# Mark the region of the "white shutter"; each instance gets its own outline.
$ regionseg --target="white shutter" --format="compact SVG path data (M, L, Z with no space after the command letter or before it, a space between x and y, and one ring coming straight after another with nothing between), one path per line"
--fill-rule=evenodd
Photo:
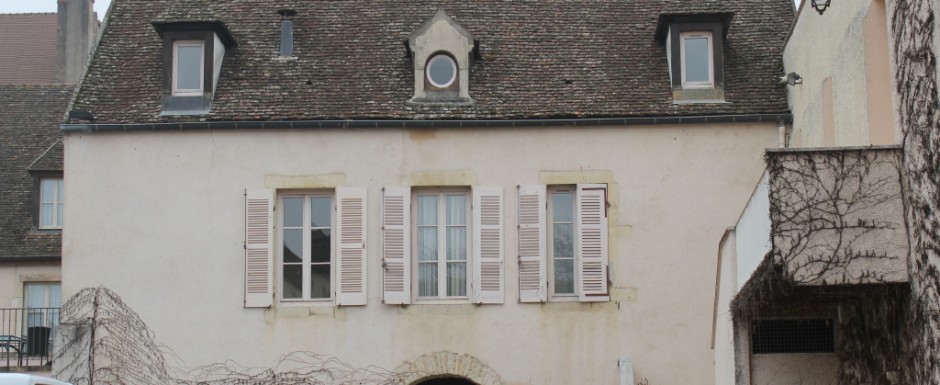
M337 227L336 237L338 241L336 299L337 305L365 305L367 296L366 283L366 208L367 192L365 188L351 187L338 187L336 191Z
M266 308L272 306L273 300L272 272L273 264L272 225L273 219L272 190L246 190L245 199L245 267L244 306L250 308Z
M503 189L498 187L473 187L472 191L473 199L473 277L474 303L504 303L504 280L503 209Z
M546 187L542 185L533 185L531 186L519 186L517 220L518 226L519 284L519 302L543 302L547 301L546 238Z
M578 270L580 285L580 301L608 301L608 227L606 193L606 185L600 184L578 185L577 191L578 241Z
M385 187L383 191L382 204L382 216L383 224L382 228L383 286L383 302L387 304L410 304L410 276L411 272L410 265L411 261L410 256L410 187Z

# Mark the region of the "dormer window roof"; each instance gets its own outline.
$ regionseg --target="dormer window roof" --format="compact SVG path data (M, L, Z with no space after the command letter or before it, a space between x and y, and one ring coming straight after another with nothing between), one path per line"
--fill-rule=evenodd
M469 74L475 54L476 41L473 35L456 22L442 8L438 13L410 35L407 44L414 68L415 90L411 103L435 103L472 104L473 102L469 94Z
M717 14L661 14L656 35L657 40L664 42L665 46L674 103L678 104L693 103L724 103L724 40L733 15L729 13Z
M222 63L226 52L235 46L235 41L225 24L213 14L211 6L207 3L205 7L186 8L172 7L152 22L155 30L163 38L163 91L161 115L203 115L209 113L218 81Z

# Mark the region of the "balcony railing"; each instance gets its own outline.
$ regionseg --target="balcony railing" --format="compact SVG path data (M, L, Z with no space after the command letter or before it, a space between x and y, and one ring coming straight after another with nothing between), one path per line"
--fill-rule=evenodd
M20 368L41 367L51 363L52 351L52 339L59 320L59 308L1 308L0 313L0 371L15 371Z

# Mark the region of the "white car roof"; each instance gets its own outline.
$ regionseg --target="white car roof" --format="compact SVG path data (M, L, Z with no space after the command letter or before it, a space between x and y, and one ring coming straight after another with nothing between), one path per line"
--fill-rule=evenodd
M18 373L0 373L0 385L70 385L68 383L53 379L34 375Z

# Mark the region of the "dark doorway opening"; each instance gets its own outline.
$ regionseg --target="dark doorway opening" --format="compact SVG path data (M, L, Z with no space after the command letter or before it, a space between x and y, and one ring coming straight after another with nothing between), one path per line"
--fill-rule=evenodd
M457 377L444 377L442 378L435 378L422 381L415 384L416 385L477 385L469 380Z

